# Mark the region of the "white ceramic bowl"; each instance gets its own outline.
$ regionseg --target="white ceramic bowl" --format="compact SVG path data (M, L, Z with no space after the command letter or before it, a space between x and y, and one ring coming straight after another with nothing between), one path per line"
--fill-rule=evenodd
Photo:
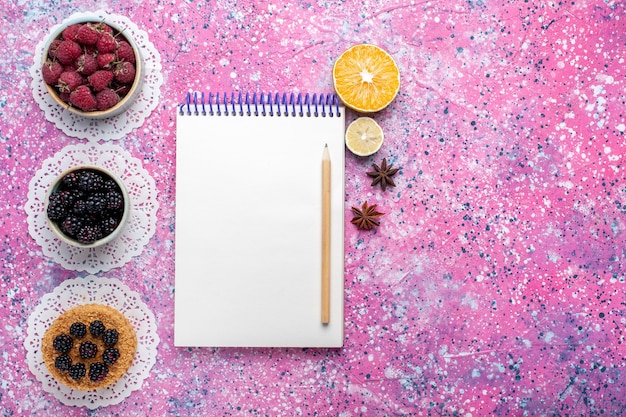
M123 229L130 213L130 200L126 188L123 183L116 175L105 169L100 167L87 165L83 165L73 167L61 173L53 182L46 196L45 206L45 210L48 223L57 237L61 240L73 246L84 248L88 248L100 246L108 243L117 238ZM57 223L49 218L47 212L50 199L50 195L58 190L62 187L62 179L69 173L80 170L87 170L94 171L105 177L111 178L117 185L122 194L124 207L120 218L119 223L112 233L90 243L82 243L70 236L64 233Z
M63 101L55 88L44 82L45 87L55 102L70 112L85 117L97 119L102 119L112 117L120 114L127 110L133 103L140 92L143 83L145 70L143 58L140 49L132 38L127 34L124 28L113 22L106 20L102 20L96 21L92 18L85 17L81 18L71 19L52 33L44 48L44 54L41 60L42 67L48 58L48 51L53 41L61 37L62 33L68 26L81 23L104 23L110 26L114 31L114 33L121 37L129 43L133 49L135 54L135 66L136 72L134 81L126 95L114 106L104 111L83 111Z

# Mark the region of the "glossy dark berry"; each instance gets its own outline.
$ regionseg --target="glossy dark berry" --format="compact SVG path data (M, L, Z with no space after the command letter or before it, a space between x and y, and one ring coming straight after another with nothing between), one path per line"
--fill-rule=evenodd
M64 186L69 189L76 189L78 186L79 179L81 172L82 171L72 171L64 176L61 181Z
M59 356L55 359L55 366L58 370L62 372L66 372L69 371L72 364L71 358L68 355L64 354Z
M99 225L88 224L83 226L76 234L76 238L80 243L87 244L93 243L95 241L103 238L104 236L101 229Z
M104 178L100 174L93 171L83 171L79 178L78 183L78 188L85 192L92 192L97 191L102 189L104 185Z
M84 364L82 363L78 363L71 366L69 370L69 376L73 379L77 381L82 379L86 374L86 368Z
M72 209L72 213L79 216L84 216L88 214L88 209L87 202L83 199L79 199L73 204Z
M70 326L70 330L69 331L71 336L72 336L79 339L83 338L86 334L87 329L85 324L80 322L75 322Z
M51 220L55 221L63 219L67 214L69 210L69 207L65 205L59 196L55 194L51 194L49 200L47 210L47 215Z
M53 346L56 351L63 353L68 353L72 347L73 345L73 339L69 336L65 334L61 334L57 336L56 336L53 342Z
M97 354L98 349L96 344L93 343L88 341L87 341L80 343L79 350L79 354L82 359L89 359L94 358Z
M88 213L94 216L100 216L104 213L107 208L107 194L102 192L98 192L90 195L85 199L86 207Z
M119 222L116 218L112 217L108 217L101 221L100 226L102 233L106 236L112 233L116 229L119 224Z
M110 178L106 178L104 181L103 187L103 190L114 190L119 191L119 187L115 181Z
M76 190L64 190L60 191L57 191L56 194L64 206L69 210L78 199L82 198L84 194L80 191Z
M106 205L107 210L113 211L115 212L123 210L124 206L124 201L123 196L121 192L117 190L108 191L105 195L106 201Z
M103 354L103 362L107 365L112 365L119 359L120 355L119 350L116 348L110 347L106 349L105 350Z
M89 331L93 337L101 337L105 330L105 327L103 323L99 320L94 320L96 321L91 322L89 327Z
M103 335L103 341L106 346L114 346L118 341L118 331L115 329L106 329Z
M85 218L73 215L71 215L64 219L60 226L62 231L69 236L75 237L78 231L79 230L84 227L84 225L88 223L89 220L85 219Z
M108 374L108 369L107 365L101 362L91 363L89 369L89 379L94 382L98 382L103 380Z

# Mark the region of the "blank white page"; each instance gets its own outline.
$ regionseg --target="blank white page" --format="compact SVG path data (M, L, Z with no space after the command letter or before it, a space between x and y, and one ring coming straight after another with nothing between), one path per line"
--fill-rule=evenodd
M345 154L344 135L345 123L343 107L339 107L340 116L277 115L278 107L274 106L274 116L182 114L177 111L175 283L175 346L317 347L339 347L343 345L344 249L344 168ZM322 157L325 144L329 147L331 158L331 317L329 325L321 324L321 199Z

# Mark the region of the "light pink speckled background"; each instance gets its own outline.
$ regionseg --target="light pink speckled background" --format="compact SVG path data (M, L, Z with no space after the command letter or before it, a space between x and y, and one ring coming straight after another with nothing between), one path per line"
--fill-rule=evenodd
M47 1L2 1L0 97L1 188L0 371L0 415L41 415L352 416L617 416L626 415L626 184L624 155L626 148L626 7L615 0L433 1L336 0L271 2L226 0L186 1L180 0L119 2L78 0L51 6ZM381 152L370 158L346 157L346 236L345 347L339 350L261 349L180 349L173 346L173 280L175 117L172 107L190 90L331 92L331 64L344 49L358 42L377 43L394 55L403 75L400 94L389 108L375 116L387 134ZM140 160L157 183L160 208L156 233L140 257L109 273L142 294L156 316L161 342L153 371L142 387L121 404L93 411L65 406L41 388L25 364L25 322L40 298L65 279L78 275L45 258L28 232L24 209L29 182L44 160L77 139L67 137L44 118L31 93L29 72L35 47L51 26L74 12L101 9L127 16L146 32L162 56L164 82L159 105L143 126L118 143ZM350 223L349 208L368 199L386 213L376 232L357 232ZM364 171L384 157L400 167L396 188L383 192L370 186Z

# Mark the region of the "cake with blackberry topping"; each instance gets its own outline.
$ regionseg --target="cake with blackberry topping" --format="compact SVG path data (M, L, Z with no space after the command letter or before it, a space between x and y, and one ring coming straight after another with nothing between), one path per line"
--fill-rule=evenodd
M123 314L111 307L99 304L88 304L75 307L65 312L54 321L44 335L42 341L43 358L49 372L59 381L72 388L85 391L106 387L120 379L129 369L133 361L137 346L137 340L133 326Z

